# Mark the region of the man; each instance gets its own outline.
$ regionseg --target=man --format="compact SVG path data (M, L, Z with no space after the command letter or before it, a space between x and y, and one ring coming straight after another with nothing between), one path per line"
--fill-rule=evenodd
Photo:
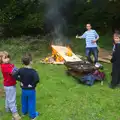
M91 24L87 24L86 27L87 31L81 36L78 36L77 34L76 38L85 39L86 41L86 55L89 62L93 63L92 59L91 58L91 54L93 54L94 58L94 63L98 62L98 47L97 49L98 45L97 47L97 42L99 38L99 36L95 30L93 30Z

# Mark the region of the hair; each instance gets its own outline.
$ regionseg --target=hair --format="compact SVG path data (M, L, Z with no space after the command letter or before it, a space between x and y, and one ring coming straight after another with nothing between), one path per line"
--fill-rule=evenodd
M1 50L0 53L0 65L2 62L3 52Z
M27 53L23 55L22 60L23 65L29 65L32 60L32 55L29 53Z
M90 24L88 25L92 26L92 24L91 23L87 23L86 25Z
M118 33L114 36L120 38L120 33Z
M4 51L0 51L0 64L4 63L3 62L2 59L4 55L6 58L10 58L10 56L8 52Z

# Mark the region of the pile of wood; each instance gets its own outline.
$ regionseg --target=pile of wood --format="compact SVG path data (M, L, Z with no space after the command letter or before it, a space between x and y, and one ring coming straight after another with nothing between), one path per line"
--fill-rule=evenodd
M65 66L70 70L77 72L84 73L89 73L95 70L97 68L92 64L91 64L85 61L81 61L77 62L65 62Z

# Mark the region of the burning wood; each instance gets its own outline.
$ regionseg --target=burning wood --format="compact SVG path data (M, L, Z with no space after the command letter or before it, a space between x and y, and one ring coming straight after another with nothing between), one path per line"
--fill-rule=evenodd
M65 60L67 62L82 61L81 59L74 54L69 46L68 47L60 46L53 45L51 46L52 48L52 56L45 58L44 61L46 63L50 63L55 64L53 63L58 64L56 63L60 64L64 64Z

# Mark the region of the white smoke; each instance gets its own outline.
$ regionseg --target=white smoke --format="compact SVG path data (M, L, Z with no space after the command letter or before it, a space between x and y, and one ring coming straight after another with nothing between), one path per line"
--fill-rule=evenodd
M54 44L61 45L65 44L64 43L65 36L64 33L65 29L66 31L67 26L65 18L62 14L62 9L66 7L67 7L68 3L72 0L46 0L46 14L45 16L47 20L49 23L46 24L49 26L47 27L52 26L52 32L53 40Z

